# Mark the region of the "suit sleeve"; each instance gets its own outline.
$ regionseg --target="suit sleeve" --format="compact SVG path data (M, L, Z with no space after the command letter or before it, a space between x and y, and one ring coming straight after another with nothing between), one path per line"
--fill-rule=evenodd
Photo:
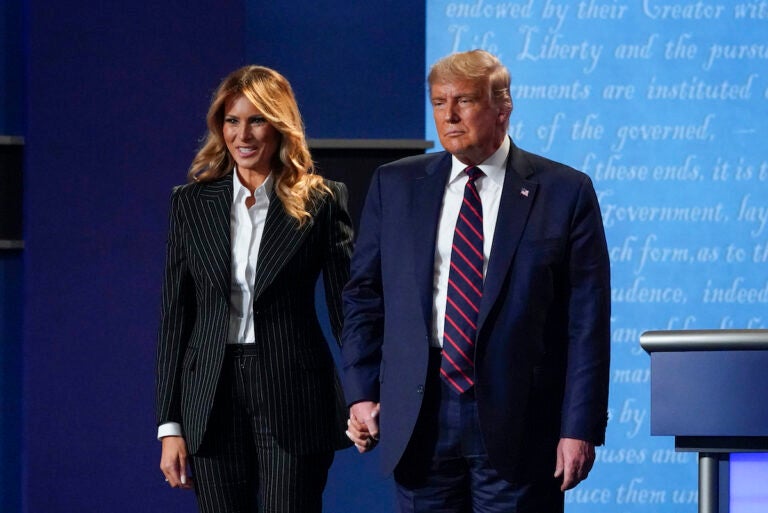
M365 400L379 402L379 373L381 362L381 347L383 340L384 302L382 284L381 254L380 247L380 228L382 220L380 181L380 171L376 170L361 215L360 227L351 264L350 279L343 293L344 325L342 335L342 359L345 393L349 405Z
M352 249L353 230L347 206L348 193L345 184L335 182L332 186L333 196L329 201L328 214L328 239L325 251L325 264L323 270L323 279L326 300L331 327L336 339L340 342L343 321L342 304L341 297L343 288L349 277L349 268Z
M181 423L180 382L182 361L195 316L194 288L188 268L183 233L183 220L181 208L180 188L176 188L171 196L170 216L161 304L161 315L158 339L156 365L156 418L158 425L168 422Z
M585 176L578 193L570 230L569 277L570 284L568 332L569 336L565 393L562 414L561 436L585 440L597 445L604 443L607 420L610 351L610 264L599 206L591 181Z

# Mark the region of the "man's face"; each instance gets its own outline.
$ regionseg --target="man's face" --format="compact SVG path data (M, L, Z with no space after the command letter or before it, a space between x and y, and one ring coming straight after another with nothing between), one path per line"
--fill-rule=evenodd
M501 144L506 133L505 125L510 113L492 103L488 85L469 80L454 79L446 81L437 81L431 85L431 100L435 124L441 144L445 149L463 163L469 165L477 165L494 153Z

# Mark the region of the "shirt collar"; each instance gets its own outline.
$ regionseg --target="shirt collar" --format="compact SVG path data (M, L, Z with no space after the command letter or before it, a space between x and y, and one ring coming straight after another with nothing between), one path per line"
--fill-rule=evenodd
M476 166L489 178L499 186L503 185L506 168L506 164L511 146L510 138L507 135L498 149L484 161ZM468 166L460 161L454 156L452 156L452 165L449 182L452 183L463 176L463 172Z
M247 187L240 181L236 167L233 170L233 201L236 203L243 202L245 198L251 196L251 194ZM274 181L272 172L270 172L264 181L254 192L254 196L263 196L268 199L273 189L273 183Z

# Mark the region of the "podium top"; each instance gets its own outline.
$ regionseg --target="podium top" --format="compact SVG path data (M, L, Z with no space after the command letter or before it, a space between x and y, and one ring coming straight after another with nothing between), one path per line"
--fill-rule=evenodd
M660 352L703 351L762 350L768 350L768 330L759 329L725 330L682 330L648 331L641 334L640 339L641 346L647 353Z

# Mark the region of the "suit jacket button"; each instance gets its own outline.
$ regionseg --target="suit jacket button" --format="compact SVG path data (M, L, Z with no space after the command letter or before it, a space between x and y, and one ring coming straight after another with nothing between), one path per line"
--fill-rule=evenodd
M423 394L424 390L424 386L422 385L418 385L417 389L417 393L419 394Z

